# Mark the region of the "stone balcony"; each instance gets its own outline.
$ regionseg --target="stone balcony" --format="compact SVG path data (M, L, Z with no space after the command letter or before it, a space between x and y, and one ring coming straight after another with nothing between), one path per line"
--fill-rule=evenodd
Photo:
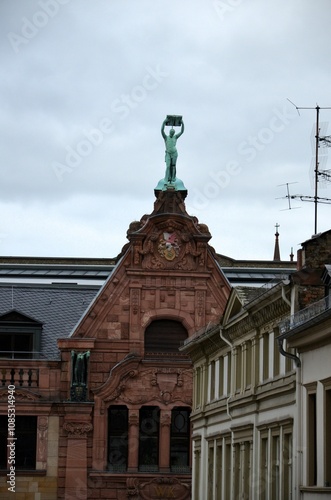
M59 396L60 378L60 369L58 361L5 359L0 359L0 388L4 389L11 385L15 386L16 389L27 389L32 391L47 399Z

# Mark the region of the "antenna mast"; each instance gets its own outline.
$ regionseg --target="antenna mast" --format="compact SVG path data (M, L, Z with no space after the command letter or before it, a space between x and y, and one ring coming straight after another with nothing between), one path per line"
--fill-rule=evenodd
M315 175L314 180L314 194L313 201L315 206L314 215L314 234L317 234L317 220L318 202L322 200L325 203L331 203L331 200L326 198L318 198L318 185L320 172L319 171L319 145L320 141L324 141L326 145L331 145L330 142L329 137L320 137L320 132L319 119L320 109L331 109L331 107L321 107L317 105L314 107L300 107L296 106L293 102L287 99L297 110L300 116L299 109L316 109L316 120L315 143L315 167L314 171ZM311 197L306 196L295 195L290 197L292 198L299 197L303 201L311 201ZM327 176L324 177L327 178Z

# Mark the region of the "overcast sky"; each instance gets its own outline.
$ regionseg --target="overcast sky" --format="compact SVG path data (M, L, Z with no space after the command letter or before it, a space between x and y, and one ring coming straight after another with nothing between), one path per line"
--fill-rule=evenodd
M291 199L292 210L287 210L286 187L289 182L290 195L314 196L313 171L316 106L331 107L330 31L331 5L330 0L178 0L174 2L157 0L0 0L1 124L1 148L0 249L1 255L22 256L115 257L126 242L126 232L130 223L153 211L154 188L165 173L164 148L160 127L167 114L183 115L185 131L178 141L177 175L188 189L187 211L209 226L212 236L211 243L217 252L238 259L273 259L275 223L279 223L281 258L287 261L292 247L294 252L314 233L314 203ZM330 205L318 204L318 233L330 229ZM323 134L331 134L331 109L320 109L320 118ZM320 147L321 169L331 168L331 149ZM320 182L319 197L331 198L331 188ZM298 107L312 107L298 112L288 98Z

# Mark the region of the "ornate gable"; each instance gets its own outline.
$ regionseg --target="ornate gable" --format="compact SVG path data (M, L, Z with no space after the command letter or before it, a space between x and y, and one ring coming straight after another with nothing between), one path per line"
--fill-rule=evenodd
M131 223L127 233L129 243L124 247L119 257L117 266L99 294L73 333L74 337L93 337L106 340L132 340L136 341L135 352L143 354L142 346L144 330L153 319L170 319L182 322L190 335L208 323L217 323L223 313L230 291L230 287L217 262L213 248L208 243L211 237L207 226L199 223L198 219L187 214L181 193L173 190L159 192L152 214L143 216L140 221Z

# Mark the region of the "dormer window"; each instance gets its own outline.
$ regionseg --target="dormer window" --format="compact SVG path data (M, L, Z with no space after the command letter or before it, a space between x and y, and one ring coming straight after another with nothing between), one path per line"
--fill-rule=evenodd
M41 340L42 325L43 324L15 310L12 311L0 316L0 358L19 359L34 359L39 357Z

